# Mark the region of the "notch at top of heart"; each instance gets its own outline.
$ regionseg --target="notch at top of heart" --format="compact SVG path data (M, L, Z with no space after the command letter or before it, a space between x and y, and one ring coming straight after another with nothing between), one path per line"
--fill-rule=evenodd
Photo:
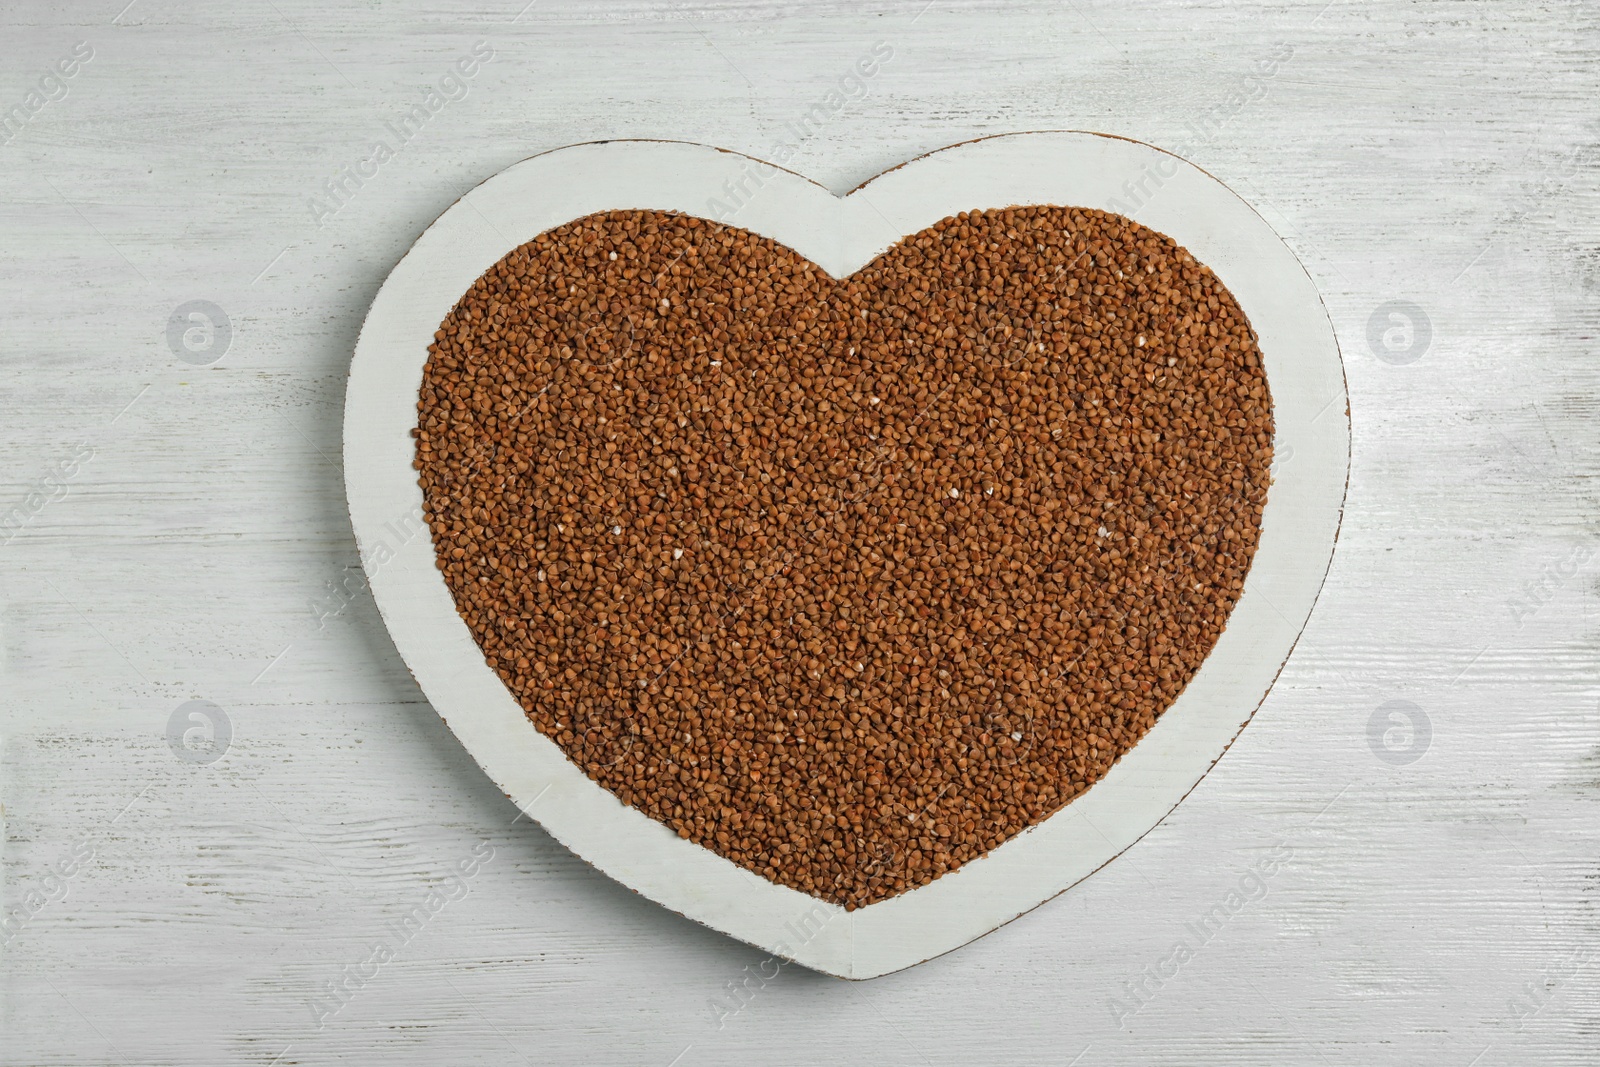
M979 138L933 151L885 171L842 195L775 162L689 142L658 140L599 141L562 148L530 158L476 187L463 198L492 226L518 244L570 219L622 207L672 211L722 222L780 241L837 279L853 274L906 236L924 230L953 213L1046 203L1100 208L1124 214L1164 233L1161 216L1182 209L1182 195L1130 197L1129 189L1174 191L1193 181L1215 184L1202 171L1173 154L1128 139L1061 130ZM543 223L530 226L521 184L501 181L509 173L526 169L552 171L551 198ZM1066 137L1086 165L1065 171L1051 165ZM1041 171L1048 175L1049 199L1039 196ZM1217 269L1200 249L1190 249ZM1129 152L1148 158L1130 160Z

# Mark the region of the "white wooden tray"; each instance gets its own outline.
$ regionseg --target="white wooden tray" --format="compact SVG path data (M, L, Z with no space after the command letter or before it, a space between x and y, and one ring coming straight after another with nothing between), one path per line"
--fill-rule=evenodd
M1221 756L1271 687L1314 605L1337 537L1348 471L1349 431L1343 370L1332 328L1308 275L1263 219L1215 179L1177 157L1136 142L1085 132L1015 134L964 143L913 160L840 197L805 178L741 155L698 145L650 141L603 142L561 149L517 163L465 195L427 230L390 274L369 310L353 358L345 415L346 479L353 525L378 607L401 653L431 702L483 769L530 816L595 867L670 909L807 967L848 978L870 978L913 965L980 937L1062 892L1118 855L1170 812ZM837 277L851 274L900 239L961 211L1038 204L1115 209L1173 238L1218 273L1257 330L1275 406L1277 469L1247 587L1215 648L1179 699L1101 781L1050 819L940 879L892 899L848 912L762 878L664 828L592 782L534 727L479 651L434 562L431 537L419 524L422 496L412 464L418 392L431 335L468 287L507 252L549 229L590 213L619 209L667 210L713 218L735 208L732 223L786 245Z

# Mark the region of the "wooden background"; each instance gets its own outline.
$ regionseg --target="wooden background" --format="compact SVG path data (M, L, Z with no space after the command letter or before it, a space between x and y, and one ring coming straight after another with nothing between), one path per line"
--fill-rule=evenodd
M845 3L277 0L257 5L14 1L0 14L0 110L21 107L0 148L0 459L0 794L5 809L0 1063L33 1064L554 1063L1445 1064L1594 1063L1600 1045L1600 669L1596 332L1600 292L1600 9L1585 1L1250 3ZM419 232L466 189L521 157L572 142L612 137L681 137L762 155L878 41L894 55L805 145L790 165L841 191L916 154L981 134L1069 127L1127 135L1181 152L1235 188L1278 228L1322 290L1347 360L1355 448L1344 532L1327 587L1298 650L1251 726L1180 809L1131 851L1075 890L961 952L865 985L767 966L761 954L635 898L521 820L446 732L397 657L360 579L339 470L343 381L359 323L382 277ZM334 212L323 188L480 41L494 57ZM223 309L232 335L203 355L168 344L168 317L195 299ZM180 760L168 738L194 724L186 701L213 701L232 733L221 759ZM82 41L93 51L72 77L30 90Z

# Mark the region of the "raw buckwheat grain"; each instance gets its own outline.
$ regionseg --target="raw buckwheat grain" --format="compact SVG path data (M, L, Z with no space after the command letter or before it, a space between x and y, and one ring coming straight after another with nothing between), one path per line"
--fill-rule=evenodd
M928 883L1047 817L1098 780L1176 698L1212 648L1243 588L1266 498L1274 423L1262 359L1249 323L1219 279L1168 238L1119 216L1080 208L1029 207L961 214L905 239L848 279L836 281L785 247L737 228L662 212L624 211L585 217L545 233L507 255L472 286L436 332L419 397L416 459L440 569L484 655L539 729L596 782L678 833L773 881L852 908Z

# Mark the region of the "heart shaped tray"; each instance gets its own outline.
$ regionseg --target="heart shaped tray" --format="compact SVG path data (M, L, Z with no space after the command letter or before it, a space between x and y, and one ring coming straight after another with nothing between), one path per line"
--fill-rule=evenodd
M626 141L574 146L522 161L467 193L424 233L385 281L364 323L352 365L345 416L346 479L354 530L378 607L402 655L433 705L490 777L532 818L588 862L637 891L695 920L813 969L858 980L889 973L959 947L1062 892L1122 852L1172 810L1224 752L1270 688L1315 603L1337 538L1348 471L1349 431L1343 370L1333 332L1311 280L1269 226L1225 186L1179 158L1138 142L1087 133L1032 133L983 139L940 150L887 172L842 198L789 171L733 152L674 142ZM598 786L538 731L482 656L435 563L413 462L419 385L435 329L475 280L505 254L545 231L591 213L622 209L660 209L728 221L787 246L838 278L851 274L898 241L956 213L1017 205L1086 206L1119 212L1174 239L1219 275L1256 329L1274 401L1276 471L1246 587L1213 651L1185 690L1144 738L1094 786L1045 821L929 884L850 912L756 875L668 830Z

